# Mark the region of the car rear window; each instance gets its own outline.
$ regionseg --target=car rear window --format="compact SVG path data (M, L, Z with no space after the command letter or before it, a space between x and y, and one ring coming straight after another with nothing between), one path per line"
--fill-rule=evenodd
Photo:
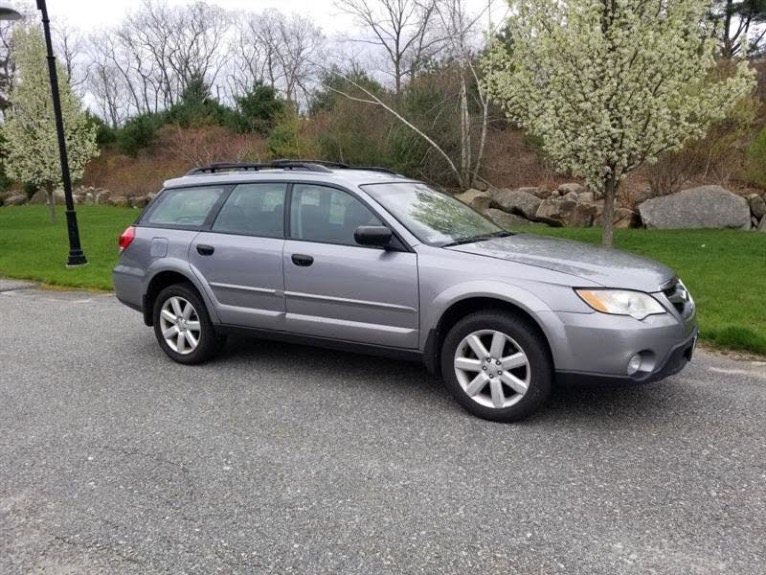
M214 187L183 188L166 190L157 198L157 202L143 223L150 225L167 226L188 226L193 227L203 225L210 211L224 191L224 187Z

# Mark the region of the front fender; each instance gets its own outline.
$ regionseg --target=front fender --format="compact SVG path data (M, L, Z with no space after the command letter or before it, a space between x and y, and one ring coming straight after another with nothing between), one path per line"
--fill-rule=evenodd
M520 286L499 281L483 280L477 280L449 287L440 293L426 305L422 305L421 309L425 311L421 325L421 349L427 352L429 336L435 334L439 323L445 312L456 303L473 298L483 298L495 300L512 305L526 312L540 327L549 343L558 341L565 336L563 324L556 313L540 298L530 291ZM557 363L556 350L555 346L550 345L555 366Z

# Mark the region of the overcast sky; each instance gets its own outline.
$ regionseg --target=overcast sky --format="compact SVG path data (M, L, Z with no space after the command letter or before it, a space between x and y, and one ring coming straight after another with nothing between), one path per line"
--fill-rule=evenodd
M138 8L140 0L46 0L51 19L54 23L63 20L84 30L89 30L107 27L120 22L127 13ZM208 2L230 10L243 10L260 11L267 8L276 8L283 12L296 12L302 15L311 17L325 32L327 36L332 36L337 32L342 32L353 24L349 17L341 13L336 9L332 0L207 0ZM20 9L25 8L34 9L35 4L33 0L0 0L0 4ZM465 0L466 5L471 12L477 14L486 8L488 0ZM493 0L496 6L493 10L493 17L499 19L505 13L505 0ZM192 4L191 0L167 0L169 4L177 5Z

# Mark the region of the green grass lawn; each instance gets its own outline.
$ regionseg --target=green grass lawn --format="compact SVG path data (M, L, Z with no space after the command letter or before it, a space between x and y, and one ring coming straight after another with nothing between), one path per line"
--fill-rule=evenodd
M117 241L119 236L138 216L139 212L133 209L98 206L77 206L77 215L82 245L88 262L86 266L70 269L65 268L69 251L66 219L63 207L58 209L56 225L49 222L47 209L44 205L0 208L0 276L39 281L47 285L106 290L112 290L111 271L116 264L119 250Z
M717 347L742 350L766 355L766 233L708 230L617 230L616 247L656 259L675 269L692 292L698 304L702 340ZM90 264L81 268L67 269L68 242L63 208L59 213L58 224L50 225L45 206L0 208L0 276L35 280L48 285L107 290L111 289L111 271L117 260L119 234L137 217L137 210L95 206L80 206L77 211L83 247ZM595 243L600 243L600 229L562 229L535 227L530 232Z

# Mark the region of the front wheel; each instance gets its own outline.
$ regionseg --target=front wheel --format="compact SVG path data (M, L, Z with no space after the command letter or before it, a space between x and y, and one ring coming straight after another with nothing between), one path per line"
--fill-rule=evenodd
M163 289L155 300L153 310L153 320L155 335L163 351L174 361L184 364L197 364L207 361L219 352L224 342L223 338L217 335L202 300L194 289L184 284L176 284Z
M513 422L528 417L542 405L550 394L553 376L552 363L545 340L537 328L525 319L502 312L478 312L461 319L448 333L443 344L441 356L441 366L446 386L457 401L469 412L483 419L502 422Z

